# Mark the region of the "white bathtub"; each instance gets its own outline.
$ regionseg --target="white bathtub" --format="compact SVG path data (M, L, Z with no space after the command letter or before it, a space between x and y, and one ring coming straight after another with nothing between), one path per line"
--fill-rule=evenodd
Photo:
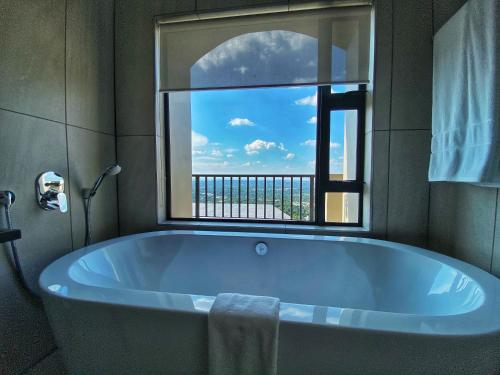
M419 374L500 374L500 280L470 265L426 250L395 243L366 239L319 236L181 231L166 231L135 235L107 241L66 255L46 268L39 279L43 297L55 335L71 374L93 375L118 374L207 374L207 313L216 295L222 291L279 297L281 301L278 374ZM269 251L265 256L256 255L255 244L262 241L268 245Z

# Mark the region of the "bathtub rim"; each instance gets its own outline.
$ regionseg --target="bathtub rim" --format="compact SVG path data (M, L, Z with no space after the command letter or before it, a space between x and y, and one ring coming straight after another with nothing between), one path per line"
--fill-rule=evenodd
M484 293L484 300L481 305L472 310L456 314L444 315L424 315L353 309L342 309L348 311L354 311L365 314L365 318L375 319L376 323L371 322L363 325L351 325L309 322L302 322L294 319L280 318L280 321L297 324L309 324L333 327L413 334L461 336L500 333L500 280L483 270L457 259L425 249L395 242L367 238L321 235L286 234L280 233L201 231L189 230L166 230L135 234L119 237L98 243L70 252L47 266L40 275L39 284L43 297L48 296L65 299L146 309L161 310L199 314L207 314L207 311L180 308L176 306L155 303L159 296L194 295L145 290L123 289L90 285L78 282L68 275L72 264L82 257L103 247L123 242L168 235L194 235L243 237L259 239L274 238L324 241L357 243L391 248L400 251L414 253L444 264L459 271L474 280ZM60 284L92 292L93 297L62 293L48 288L55 284ZM123 301L125 295L147 300L147 304L124 302ZM480 327L466 327L470 318L483 323ZM444 323L444 328L429 331L428 324L440 326ZM281 305L316 307L316 306L287 303ZM415 324L420 324L420 328L414 328ZM101 300L96 296L105 295ZM394 322L401 324L397 328ZM54 270L59 272L54 276Z

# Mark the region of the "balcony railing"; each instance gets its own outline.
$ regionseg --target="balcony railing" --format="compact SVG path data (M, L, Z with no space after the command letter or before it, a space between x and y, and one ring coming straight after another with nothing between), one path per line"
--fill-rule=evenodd
M314 221L314 193L315 175L235 175L193 174L192 179L193 218L232 219L291 221L300 221L305 222Z

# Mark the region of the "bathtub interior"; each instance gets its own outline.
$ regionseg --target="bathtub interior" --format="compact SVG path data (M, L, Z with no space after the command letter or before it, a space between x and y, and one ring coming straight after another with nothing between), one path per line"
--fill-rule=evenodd
M284 303L421 315L452 315L461 314L478 308L484 301L484 291L477 282L460 271L434 259L395 247L347 241L329 241L309 239L268 238L262 239L251 237L180 234L171 234L117 242L88 253L73 263L69 269L69 276L78 283L98 287L146 291L155 291L191 295L194 303L209 306L217 294L223 292L234 292L257 295L276 296ZM255 244L264 239L270 250L266 256L258 256L254 250Z

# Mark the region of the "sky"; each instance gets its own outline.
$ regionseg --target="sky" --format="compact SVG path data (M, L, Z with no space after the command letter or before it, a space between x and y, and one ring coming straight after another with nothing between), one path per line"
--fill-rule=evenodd
M312 86L306 87L292 87L199 91L191 92L192 153L194 174L315 174L316 116L317 87ZM330 141L331 153L331 173L341 173L343 152L343 115L340 113L333 115L332 132Z
M191 91L192 169L195 174L315 174L317 91L316 85L287 87ZM264 85L303 84L318 82L318 40L312 36L284 30L250 32L232 37L209 51L192 66L190 73L190 88L243 87ZM344 122L342 113L332 114L330 173L339 173L342 169ZM332 44L332 63L331 78L335 81L344 81L346 73L345 51Z

